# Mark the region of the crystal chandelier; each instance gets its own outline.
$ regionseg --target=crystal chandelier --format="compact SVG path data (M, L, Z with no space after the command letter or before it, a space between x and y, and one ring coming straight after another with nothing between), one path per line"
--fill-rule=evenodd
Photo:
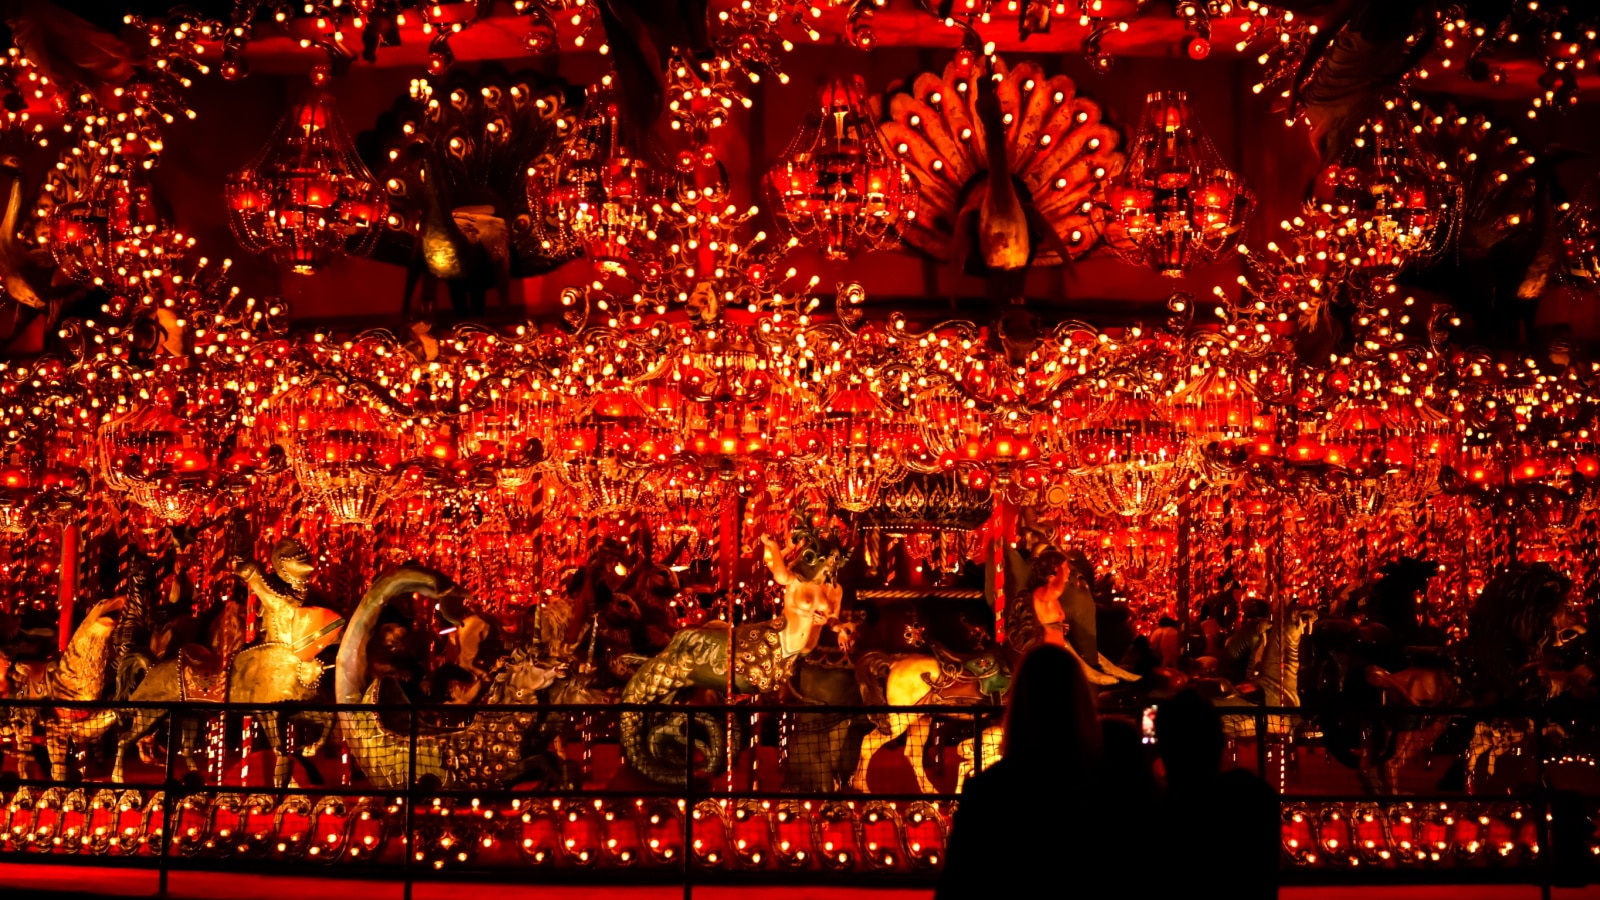
M1326 168L1314 186L1314 202L1339 224L1333 232L1345 244L1343 258L1357 274L1370 281L1388 281L1407 265L1432 259L1449 244L1460 209L1460 188L1437 172L1438 165L1415 144L1402 122L1379 119L1363 129L1350 150L1335 164Z
M1225 166L1211 142L1200 133L1185 92L1158 92L1150 94L1138 129L1130 147L1127 166L1109 190L1111 204L1108 241L1127 261L1153 268L1164 275L1178 277L1196 267L1217 261L1236 246L1255 198L1240 178Z
M387 195L359 158L329 93L316 89L281 119L265 146L249 164L229 177L224 189L233 231L240 244L253 253L270 253L274 260L297 273L309 274L336 255L366 255L376 243L387 215Z
M203 433L158 403L131 409L109 420L100 428L97 441L101 476L108 489L125 494L138 505L172 524L184 522L208 499L216 483L212 463L214 449Z
M1559 224L1566 269L1572 277L1592 285L1600 281L1600 182L1593 182L1580 193L1579 198L1566 209Z
M350 395L341 385L321 380L301 389L284 403L281 417L276 422L276 440L284 449L290 466L304 494L324 508L334 524L370 524L395 487L391 470L400 462L403 450L397 426L381 419L376 412Z
M550 464L559 482L574 494L578 503L591 517L632 510L653 504L654 496L644 487L649 465L662 465L671 457L665 436L651 425L648 411L631 395L621 390L609 389L597 393L587 414L554 431L555 450Z
M527 184L533 231L545 253L555 256L580 248L600 274L627 277L640 262L653 256L667 178L622 141L618 107L609 75L589 92L586 112L556 162L530 175Z
M836 505L849 512L864 512L877 504L883 487L900 480L908 472L903 459L914 435L909 427L895 421L870 392L863 388L846 388L838 392L829 402L823 417L797 434L796 460L809 466L809 476Z
M489 401L463 418L461 438L464 450L479 468L492 472L502 490L514 491L531 483L537 477L539 461L546 447L550 446L564 407L552 393L520 383L514 383L494 392Z
M931 473L947 469L942 461L973 455L980 446L984 422L976 407L976 403L968 398L951 382L945 381L911 397L910 418L916 423L925 461L910 458L907 463L919 472Z
M905 166L891 153L865 107L865 87L860 75L833 81L820 91L820 109L814 107L777 164L767 173L766 192L778 222L788 233L816 245L829 260L850 259L860 252L884 247L897 239L896 227L901 220L915 217L917 183Z
M64 273L73 279L123 293L139 290L142 282L178 264L180 256L192 246L194 240L165 233L168 223L162 214L145 168L115 153L96 166L86 189L78 199L58 205L49 213L48 228L51 252Z
M25 534L40 518L53 512L75 509L88 486L88 474L79 466L84 448L87 444L85 433L73 428L59 428L49 432L18 436L0 459L0 533Z
M1092 506L1103 514L1127 517L1145 516L1162 510L1189 475L1173 425L1141 391L1124 392L1108 401L1091 418L1080 438L1079 467L1073 479L1087 494Z
M1209 367L1181 386L1170 401L1175 426L1179 432L1191 440L1206 441L1235 441L1250 436L1256 429L1260 406L1256 399L1255 391L1248 383L1229 375L1219 368Z
M1194 448L1198 462L1220 475L1236 471L1248 461L1246 447L1257 434L1273 430L1270 416L1264 416L1254 388L1244 380L1213 366L1204 369L1178 388L1168 402L1176 431Z
M1330 414L1322 431L1320 466L1315 467L1316 476L1301 482L1313 492L1329 494L1347 515L1372 517L1389 509L1407 509L1426 500L1436 487L1442 466L1454 453L1449 420L1430 409L1414 405L1404 397L1352 396L1341 401ZM1313 457L1315 452L1301 453L1291 446L1291 462L1300 456Z

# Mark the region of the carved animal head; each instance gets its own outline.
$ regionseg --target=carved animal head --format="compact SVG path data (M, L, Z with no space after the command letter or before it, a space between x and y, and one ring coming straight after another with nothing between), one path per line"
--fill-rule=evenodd
M285 538L274 545L271 554L272 572L280 579L297 591L302 591L309 583L314 567L313 557L304 545L292 538Z
M88 612L80 627L80 631L87 629L99 635L109 634L123 609L126 601L125 597L116 597L96 603Z
M548 688L567 673L567 662L540 658L531 648L522 648L510 655L493 676L494 687L490 695L492 702L511 703L526 703L534 701L538 693Z
M1560 648L1586 634L1587 628L1579 611L1570 605L1563 605L1557 612L1551 622L1552 646Z
M1572 582L1545 563L1526 566L1515 566L1492 579L1475 603L1469 619L1469 631L1476 641L1512 641L1530 656L1540 655L1546 650L1564 643L1582 632L1575 613L1568 608L1567 601Z
M1319 616L1317 610L1309 608L1292 609L1285 618L1286 637L1292 640L1296 640L1300 637L1312 631Z

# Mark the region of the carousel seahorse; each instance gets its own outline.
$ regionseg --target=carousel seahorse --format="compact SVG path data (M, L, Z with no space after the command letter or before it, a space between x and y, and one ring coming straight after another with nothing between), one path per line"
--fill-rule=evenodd
M538 692L552 686L565 672L566 664L541 661L530 646L514 652L491 671L484 698L461 709L472 714L469 723L457 728L443 728L420 721L417 725L415 775L437 777L444 789L490 787L515 781L531 766L547 763L542 754L530 753L528 737L543 724L540 716L530 712L494 712L496 704L531 704L538 701ZM409 723L403 712L408 700L393 679L381 678L366 684L368 640L384 607L394 598L411 592L439 600L440 611L448 621L459 623L466 615L455 585L443 573L407 564L374 581L353 614L340 645L335 674L335 691L339 704L396 706L399 728L386 724L383 712L340 710L339 725L355 763L376 788L405 787L411 771Z
M74 632L62 654L44 665L42 672L33 677L20 665L15 675L19 685L13 699L87 701L99 700L103 689L112 634L116 623L112 614L121 611L125 600L119 597L101 602L92 607ZM116 714L110 710L59 709L54 710L16 709L10 727L18 739L17 746L24 746L36 722L43 718L51 780L62 783L68 776L68 742L76 739L82 746L94 742L116 723Z
M767 622L746 623L730 629L725 621L679 631L662 652L645 662L624 687L620 700L627 705L667 702L686 687L726 691L732 663L732 688L739 693L767 693L778 690L791 679L797 659L814 649L823 628L837 619L843 590L833 581L843 560L839 552L820 553L816 547L803 547L798 573L791 569L777 543L763 536L765 563L784 592L782 614ZM657 783L682 785L687 776L681 755L676 763L668 760L667 746L675 731L683 754L692 754L691 717L685 710L666 710L661 714L632 711L619 715L623 754L633 768ZM707 768L718 769L730 749L724 746L722 727L705 722Z
M177 657L152 666L129 700L171 703L201 701L261 705L314 699L323 668L315 659L316 651L332 641L345 622L331 611L303 605L313 566L309 552L298 542L288 538L275 544L271 556L272 570L269 574L253 561L240 564L236 573L260 603L264 640L245 648L231 659L222 659L205 647L192 644L181 649ZM131 725L121 737L113 779L121 782L127 751L153 730L166 713L157 707L133 711ZM288 787L293 762L284 749L285 718L277 713L260 717L263 731L276 758L275 787ZM193 747L182 746L186 764L193 765Z

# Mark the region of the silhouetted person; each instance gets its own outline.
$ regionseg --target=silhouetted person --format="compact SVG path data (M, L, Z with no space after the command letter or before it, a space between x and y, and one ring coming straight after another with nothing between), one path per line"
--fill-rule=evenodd
M1152 811L1147 807L1155 800L1155 786L1150 758L1146 750L1139 724L1130 718L1115 716L1102 719L1103 749L1103 761L1100 772L1108 796L1127 799L1129 806L1144 807L1141 811L1146 818Z
M1138 635L1132 641L1119 662L1122 668L1143 678L1151 675L1160 662L1151 644L1149 638L1143 635Z
M1279 806L1276 792L1253 773L1243 770L1221 771L1224 740L1221 719L1211 703L1192 690L1185 690L1159 707L1155 724L1157 748L1166 776L1164 852L1172 854L1171 886L1198 886L1242 900L1276 897L1281 835Z
M1101 756L1102 738L1091 689L1080 665L1064 648L1041 644L1028 652L1019 665L1008 702L1001 759L966 782L955 816L935 900L962 900L1006 894L1045 896L1071 883L1094 884L1105 870L1105 846L1111 832L1102 816L1094 775Z
M1103 744L1103 762L1097 779L1095 817L1102 819L1106 840L1102 846L1101 871L1106 873L1104 883L1119 886L1105 895L1124 900L1157 896L1144 872L1152 858L1148 838L1159 822L1150 752L1144 744L1140 725L1129 718L1109 717L1102 720Z
M1158 627L1150 637L1150 644L1158 659L1157 665L1168 668L1178 669L1182 654L1182 636L1177 623L1171 616L1162 615L1159 621Z

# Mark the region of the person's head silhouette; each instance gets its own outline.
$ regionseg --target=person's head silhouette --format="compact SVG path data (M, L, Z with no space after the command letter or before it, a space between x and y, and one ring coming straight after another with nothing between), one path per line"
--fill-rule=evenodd
M1210 702L1190 688L1159 705L1155 723L1157 748L1165 770L1169 788L1181 790L1208 782L1220 773L1224 741L1220 716Z
M1063 773L1078 771L1098 760L1101 748L1101 734L1092 690L1079 662L1070 652L1053 645L1038 645L1023 658L1014 677L1007 709L1003 751L1005 758L1028 764L1036 762L1049 765Z

